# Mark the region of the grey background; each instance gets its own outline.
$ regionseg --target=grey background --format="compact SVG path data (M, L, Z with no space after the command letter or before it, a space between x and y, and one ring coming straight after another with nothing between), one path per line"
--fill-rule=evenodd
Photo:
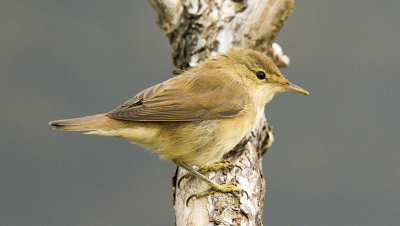
M147 1L41 0L34 1L0 0L0 7L0 201L0 225L174 225L170 179L175 165L158 159L156 155L118 138L88 136L75 132L53 131L46 123L51 120L76 117L106 112L113 109L143 89L171 77L172 65L168 40L156 25L156 14ZM263 170L266 181L266 191L263 220L265 225L400 225L400 119L399 70L400 30L399 1L393 0L378 1L372 0L305 0L296 2L294 11L276 39L291 59L291 66L281 71L290 81L308 90L309 97L289 92L277 95L266 107L267 120L274 126L275 142L263 159Z

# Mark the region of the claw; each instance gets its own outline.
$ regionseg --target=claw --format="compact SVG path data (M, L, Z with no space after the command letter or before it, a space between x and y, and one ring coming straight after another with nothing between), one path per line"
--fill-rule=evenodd
M178 188L180 188L180 184L183 179L187 179L191 177L192 176L194 176L190 173L187 173L179 179L177 183Z
M180 185L181 181L185 178L184 177L183 175L178 181L177 184L177 186L180 190Z
M218 191L224 193L233 193L236 197L235 193L240 193L238 194L246 193L247 197L249 198L248 194L244 189L240 188L237 187L235 182L231 182L224 184L221 185L211 180L203 175L198 171L195 170L184 162L181 162L176 164L191 173L187 174L178 180L178 186L179 188L181 182L184 177L193 175L205 182L211 187L208 190L195 194L189 196L189 197L186 201L186 206L188 206L189 201L195 196L197 200L203 197L208 196ZM220 163L226 164L225 165L220 165L216 167L217 168L212 171L218 170L222 168L226 168L227 166L226 162L227 161L223 160L218 162L218 164L214 164L214 165L218 165ZM233 164L228 163L231 165ZM234 167L234 164L233 166L230 167Z
M188 207L188 204L191 198L196 197L196 194L194 194L190 196L189 197L186 202L186 206Z
M242 189L244 190L241 192L234 191L238 193L238 194L237 196L234 192L233 194L237 197L240 195L245 193L246 194L246 198L249 199L249 196L246 190Z
M228 193L232 193L237 197L234 193L235 192L239 194L246 193L248 199L249 197L247 191L244 190L244 189L236 187L236 183L232 182L228 182L230 183L219 185L221 184L214 183L208 190L189 196L189 197L186 202L186 206L188 206L188 204L191 198L196 197L196 199L199 199L203 197L208 196L216 192Z
M242 168L240 166L236 165L233 166L236 167L240 169L242 172Z
M244 194L245 192L248 200L249 198L249 196L246 190L244 190Z
M221 160L215 162L209 163L197 170L200 174L204 174L206 172L211 172L231 167L236 167L240 169L242 172L242 168L240 166L233 164L226 160ZM189 178L194 175L191 173L187 173L179 179L177 183L177 187L180 188L180 185L183 179L189 179Z

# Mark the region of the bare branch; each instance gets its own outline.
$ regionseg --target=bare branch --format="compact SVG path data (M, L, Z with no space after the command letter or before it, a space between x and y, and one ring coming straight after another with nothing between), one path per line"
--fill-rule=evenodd
M158 24L166 33L173 47L173 61L177 68L185 70L192 67L196 66L207 58L211 54L215 54L226 51L233 46L240 46L257 50L265 53L269 50L276 35L291 11L293 7L293 0L250 0L246 1L216 0L149 0L159 14Z
M270 146L273 140L272 136L272 127L268 126L265 118L262 114L256 129L247 136L231 151L222 158L241 167L206 173L205 176L221 184L227 183L232 181L237 182L240 187L245 189L248 194L240 195L216 193L198 200L194 199L190 200L188 207L185 206L185 202L190 195L207 189L208 185L194 177L187 180L183 180L179 189L176 185L176 180L184 175L186 172L178 168L175 173L173 181L174 201L174 206L176 214L176 225L208 225L211 221L219 225L262 225L262 208L264 200L265 186L265 182L262 173L262 165L261 156L266 149Z
M252 8L248 14L248 18L242 25L242 29L244 30L242 38L242 47L253 49L262 52L266 53L280 29L283 25L293 8L294 4L294 0L268 1L262 1L254 0Z
M274 61L277 66L283 68L289 66L290 60L288 56L283 54L283 51L279 44L275 43L273 43L271 47L267 53L267 57L268 56Z
M180 0L149 0L150 4L151 4L158 14L158 18L157 23L160 28L167 34L169 34L178 27L179 23L179 19L183 10L182 5Z
M283 54L281 47L273 41L292 9L294 0L156 0L149 0L159 15L157 24L165 31L173 48L172 59L177 68L177 71L195 67L211 55L226 51L233 46L240 46L260 51L270 56L279 67L286 67L289 63L289 57ZM198 200L192 199L186 208L186 199L191 195L207 189L207 184L195 178L183 180L179 189L176 182L186 172L178 167L172 181L172 187L174 194L174 205L176 216L176 225L209 225L211 221L219 225L262 225L262 212L265 188L261 167L261 156L273 142L272 127L267 124L263 110L258 116L259 122L255 130L247 136L230 152L222 157L239 166L242 170L238 168L228 169L204 174L218 183L225 183L233 181L248 192L250 197L216 193Z

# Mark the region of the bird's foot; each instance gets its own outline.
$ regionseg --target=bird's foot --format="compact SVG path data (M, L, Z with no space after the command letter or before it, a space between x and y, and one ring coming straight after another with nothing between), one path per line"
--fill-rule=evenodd
M242 188L238 188L234 182L230 182L226 184L223 184L221 185L215 182L214 181L211 185L210 189L206 190L206 191L191 195L187 200L186 202L186 206L188 206L188 204L191 198L196 197L196 199L201 199L199 198L205 197L212 194L216 192L228 193L232 193L235 192L239 194L246 193L247 197L249 197L248 196L247 192L243 189Z
M229 168L237 167L241 169L239 166L233 164L228 161L224 160L219 160L219 161L208 163L202 167L197 170L198 173L203 174L206 172L210 172L217 171L222 169ZM179 179L177 184L178 188L180 188L180 184L183 179L188 179L193 176L193 174L189 172L187 173Z

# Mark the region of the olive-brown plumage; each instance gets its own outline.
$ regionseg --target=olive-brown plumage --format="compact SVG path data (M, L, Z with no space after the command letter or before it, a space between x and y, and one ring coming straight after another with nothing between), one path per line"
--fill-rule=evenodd
M199 198L211 194L216 191L229 192L233 190L243 194L244 190L236 187L231 184L219 185L193 170L189 165L203 166L208 162L221 156L230 150L245 136L255 128L257 117L266 103L270 101L275 94L289 90L305 94L309 92L290 83L283 76L273 62L264 54L251 50L235 47L226 52L212 57L200 65L164 82L146 89L111 112L79 118L52 121L48 124L60 130L90 131L85 134L112 136L129 139L133 143L151 149L159 154L160 158L172 161L190 172L210 185L210 189L195 196Z

